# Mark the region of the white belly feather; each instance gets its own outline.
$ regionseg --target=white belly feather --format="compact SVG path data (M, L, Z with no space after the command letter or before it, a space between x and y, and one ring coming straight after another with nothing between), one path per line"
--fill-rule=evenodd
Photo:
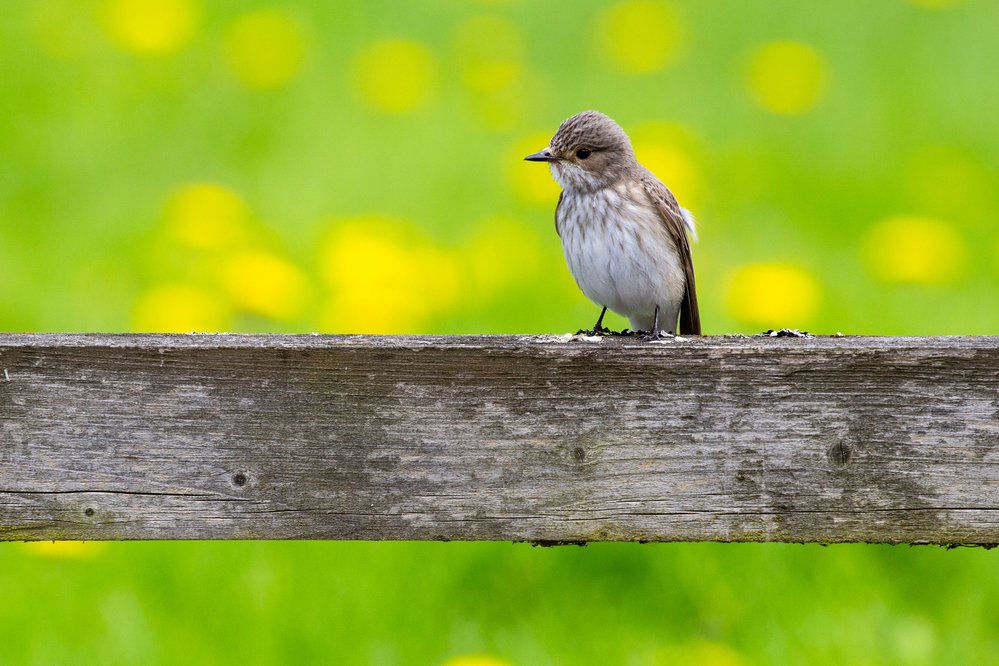
M558 212L557 221L565 256L569 269L583 293L594 302L628 318L633 330L652 330L656 305L660 310L660 327L666 331L674 331L685 286L684 272L676 248L654 206L646 202L644 191L627 193L620 186L589 192L566 192Z

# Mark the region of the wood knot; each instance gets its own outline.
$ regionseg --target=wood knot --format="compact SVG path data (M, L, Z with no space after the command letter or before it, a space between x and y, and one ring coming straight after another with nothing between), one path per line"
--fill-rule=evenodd
M232 479L232 483L236 486L240 487L245 486L248 480L247 475L243 472L238 472L233 475Z
M841 467L849 464L852 458L852 448L847 444L842 442L838 442L827 449L827 457L830 463L837 467Z
M90 507L86 507L84 511L84 514L88 517L92 517L94 516L96 512L94 508Z
M585 451L582 447L577 446L573 450L573 456L576 461L580 462L584 461L586 456Z

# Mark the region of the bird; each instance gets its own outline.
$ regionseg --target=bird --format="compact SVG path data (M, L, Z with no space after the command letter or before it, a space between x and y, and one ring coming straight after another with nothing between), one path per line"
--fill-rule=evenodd
M701 327L689 235L696 240L695 217L680 205L668 187L637 161L630 139L618 123L599 111L579 112L561 123L547 147L523 158L528 161L547 163L561 190L555 212L555 226L569 270L583 293L602 309L592 331L580 331L597 335L610 333L602 324L607 308L627 318L633 331L641 332L644 340L658 339L662 334L701 335Z

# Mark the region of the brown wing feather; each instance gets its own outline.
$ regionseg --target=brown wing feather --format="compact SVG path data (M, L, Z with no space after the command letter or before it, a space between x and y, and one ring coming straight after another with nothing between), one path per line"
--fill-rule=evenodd
M558 221L558 211L562 203L564 191L560 191L558 200L557 205L555 211L555 227L556 233L560 238L560 231Z
M701 335L701 326L696 291L696 286L690 244L679 204L670 190L651 173L646 170L641 181L646 192L657 207L664 224L679 251L685 275L685 292L680 309L678 330L681 335Z

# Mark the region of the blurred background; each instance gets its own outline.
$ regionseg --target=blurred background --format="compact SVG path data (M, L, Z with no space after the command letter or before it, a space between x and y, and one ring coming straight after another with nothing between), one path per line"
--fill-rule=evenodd
M638 155L699 218L700 240L693 248L706 334L793 327L820 333L910 335L999 333L999 84L999 3L988 0L893 0L802 3L788 0L536 3L525 0L335 3L312 0L5 0L0 36L0 331L178 331L414 333L570 332L593 323L598 310L579 293L564 265L552 218L558 190L545 167L521 159L545 146L561 119L590 107L609 113L631 134ZM505 544L233 543L63 544L0 544L0 664L306 662L494 666L550 663L871 664L999 663L999 555L980 550L863 546L610 544L552 550Z

